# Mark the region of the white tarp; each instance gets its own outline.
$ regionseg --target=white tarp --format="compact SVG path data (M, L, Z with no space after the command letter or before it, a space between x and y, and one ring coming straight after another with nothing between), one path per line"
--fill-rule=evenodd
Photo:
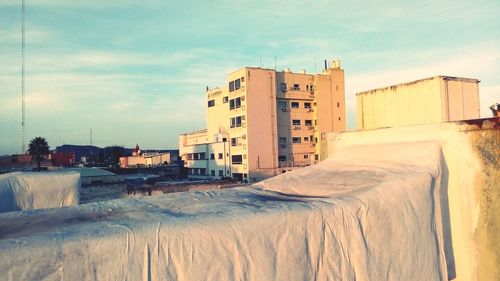
M440 214L441 153L439 145L432 143L414 143L385 146L357 147L344 150L318 165L290 172L249 187L216 191L179 193L136 199L132 198L94 203L63 209L42 210L30 213L0 213L0 275L11 280L303 280L423 280L447 280L446 261Z
M16 172L0 175L0 212L4 212L48 208L53 208L78 205L79 201L80 175L76 172Z

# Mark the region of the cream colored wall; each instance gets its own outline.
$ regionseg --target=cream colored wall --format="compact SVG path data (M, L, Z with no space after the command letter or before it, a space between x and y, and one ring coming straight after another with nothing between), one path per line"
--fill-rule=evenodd
M477 83L445 78L441 76L437 76L412 82L364 92L357 94L357 124L359 129L370 129L432 123L479 118L479 102L478 87Z
M229 121L228 117L229 113L229 102L225 103L223 102L223 98L227 96L229 100L229 94L227 85L221 88L211 89L206 92L206 101L205 105L206 109L206 113L207 133L208 137L213 137L215 134L227 132L229 128ZM208 107L208 100L215 100L215 106L212 107Z
M435 123L443 121L442 120L441 78L423 80L413 83L399 85L357 94L358 112L357 111L358 124L364 129L371 129L385 127L401 126L415 124Z
M231 163L232 159L231 155L242 155L242 164L235 164L230 166L231 174L236 173L247 174L248 177L249 170L248 135L248 114L250 110L258 110L258 108L254 108L252 109L248 102L247 90L248 88L248 82L246 67L233 72L228 75L226 83L242 78L246 81L241 82L241 88L229 93L229 99L241 98L241 107L232 110L228 110L226 117L228 123L230 123L230 118L234 118L240 116L245 116L245 120L242 120L242 126L240 127L229 128L229 143L232 138L238 138L238 146L231 146L230 142L228 146L229 152L229 162ZM229 105L227 105L228 109Z
M500 132L497 121L496 130L494 123L489 121L485 121L480 127L463 122L430 124L379 129L375 130L334 133L328 134L328 148L324 156L333 155L335 151L348 146L357 145L395 142L438 141L442 143L442 148L448 171L448 197L451 233L451 238L444 242L452 243L452 249L448 249L452 254L453 259L448 258L456 272L456 281L497 280L500 273L498 267L500 260L500 253L496 252L499 244L500 206L493 198L500 198L498 190L498 181L500 174L498 168L500 156L498 148L500 137Z
M275 71L271 70L254 68L246 68L246 92L247 114L247 130L248 154L247 158L250 177L258 179L264 176L274 175L278 166L278 149L276 107L276 78Z
M139 165L146 165L146 161L145 161L144 157L138 156L129 156L131 157L127 157L127 166L130 167L136 166Z

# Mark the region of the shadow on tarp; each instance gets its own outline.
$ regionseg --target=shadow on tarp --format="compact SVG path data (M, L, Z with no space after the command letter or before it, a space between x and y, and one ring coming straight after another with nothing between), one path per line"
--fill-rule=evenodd
M453 248L453 244L451 228L450 209L449 211L448 182L449 174L448 167L443 153L441 150L440 155L442 165L441 168L441 184L439 198L440 198L441 212L441 216L443 236L444 248L446 264L448 275L448 280L452 280L456 278L456 273L455 260Z

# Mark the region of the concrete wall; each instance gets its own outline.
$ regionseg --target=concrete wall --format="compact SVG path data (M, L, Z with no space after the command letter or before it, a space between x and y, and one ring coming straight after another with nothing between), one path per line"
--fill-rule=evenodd
M371 90L357 94L357 129L369 129L435 123L479 118L479 105L478 80L474 79L438 76L383 88Z
M258 180L270 176L275 175L278 164L278 147L277 128L276 105L276 71L263 69L247 68L247 76L246 101L248 106L247 117L248 161L248 168L251 178Z
M351 145L364 144L437 140L442 143L442 148L447 167L448 183L447 201L449 206L449 210L451 237L450 237L452 248L448 250L448 256L453 257L448 265L448 271L456 276L456 281L487 280L498 280L500 259L500 168L500 123L499 119L486 119L466 122L455 122L381 129L376 130L333 133L328 135L328 149L324 151L324 156L332 155L338 149Z

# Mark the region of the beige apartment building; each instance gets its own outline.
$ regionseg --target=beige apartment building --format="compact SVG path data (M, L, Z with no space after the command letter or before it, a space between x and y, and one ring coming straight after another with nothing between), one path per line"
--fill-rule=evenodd
M227 78L228 82L224 87L208 89L205 94L207 110L207 129L179 135L180 155L188 170L188 178L215 179L230 177L246 182L254 182L294 168L313 164L320 160L321 142L327 132L340 131L345 130L344 72L339 61L334 61L320 74L294 73L289 70L282 71L252 67L245 67L229 74Z
M445 76L437 76L415 81L362 92L356 94L357 104L357 128L363 130L387 127L392 127L473 119L480 118L479 90L478 85L480 81L476 79Z

